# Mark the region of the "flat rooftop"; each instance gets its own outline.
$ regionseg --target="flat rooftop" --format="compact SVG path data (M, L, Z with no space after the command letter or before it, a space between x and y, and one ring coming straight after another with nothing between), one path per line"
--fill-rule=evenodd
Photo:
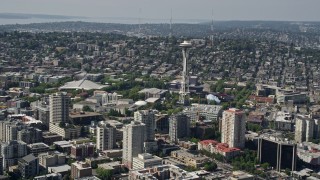
M69 115L70 118L78 118L87 117L98 116L102 116L102 114L94 112L70 112Z

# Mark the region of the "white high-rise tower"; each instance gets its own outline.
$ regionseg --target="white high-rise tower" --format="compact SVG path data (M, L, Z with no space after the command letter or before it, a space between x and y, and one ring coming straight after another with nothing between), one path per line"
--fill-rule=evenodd
M189 92L189 78L187 72L187 49L191 47L191 43L189 41L185 41L179 45L182 49L183 59L183 65L182 78L180 90L179 95L180 93L179 102L179 103L183 104L187 104L189 99L188 100Z
M49 96L49 100L50 118L50 123L54 123L67 122L69 117L69 108L70 98L67 94L66 92L61 92L59 93L52 94Z
M123 153L122 160L123 164L129 168L130 169L132 169L132 163L133 157L137 157L138 155L139 154L144 152L145 131L146 126L142 123L137 121L132 121L131 124L126 125L123 130Z
M231 147L240 148L244 148L245 144L245 133L246 129L245 124L246 126L245 117L245 113L242 111L238 109L233 108L229 108L229 109L224 111L223 114L222 118L221 141L222 143L226 143Z

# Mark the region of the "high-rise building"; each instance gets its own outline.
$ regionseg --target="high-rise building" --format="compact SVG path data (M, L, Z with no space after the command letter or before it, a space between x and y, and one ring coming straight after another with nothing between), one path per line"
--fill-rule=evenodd
M97 150L101 150L101 151L110 149L114 149L116 146L116 141L117 131L115 127L113 127L109 124L100 124L96 129L96 134L97 142L96 140L97 146Z
M0 156L0 175L3 175L3 169L4 171L3 166L3 157Z
M123 134L123 156L122 160L125 165L130 169L132 168L132 164L133 158L134 157L138 156L138 154L143 153L144 149L145 129L145 124L142 123L137 121L134 121L124 127Z
M5 128L5 142L14 141L12 140L17 140L17 136L18 128L19 125L15 123L9 123L11 124L7 124Z
M18 163L18 159L23 157L27 155L27 144L21 141L9 141L11 142L2 143L1 146L1 155L3 158L3 167L4 169L8 169L9 166L17 165Z
M19 131L18 130L17 136L17 140L23 141L24 142L28 144L37 143L42 141L42 131L39 129L32 127L25 127L25 128Z
M42 139L42 131L38 129L24 124L20 121L14 120L8 121L1 121L0 124L0 140L3 142L7 142L15 140L23 141L28 144L31 143L40 142Z
M41 121L46 127L47 128L49 127L50 115L49 106L47 105L40 105L35 107L36 116L35 118Z
M190 134L190 118L186 115L182 113L178 113L178 114L170 116L169 119L169 135L171 142L177 143L178 142L180 138L187 138Z
M154 141L155 135L155 127L156 129L155 122L155 115L154 111L150 110L142 110L134 112L134 121L138 121L144 123L146 127L145 129L146 129L145 137L145 141Z
M70 97L66 95L68 94L65 92L61 92L59 93L55 93L50 95L49 97L49 101L50 119L50 123L54 123L67 122L69 117L69 109Z
M271 167L275 170L280 172L280 171L285 169L289 169L292 171L296 170L296 166L297 154L296 144L292 141L289 140L279 133L272 133L268 134L261 134L258 140L258 158L261 164L262 163L268 163L270 167Z
M240 148L244 148L245 144L245 133L246 129L245 124L245 116L244 112L238 109L232 108L229 109L224 111L223 114L222 118L221 135L221 139L222 143L226 143L231 147Z
M314 136L314 130L315 122L314 120L302 115L297 115L295 119L295 140L297 143L308 142L312 140Z
M26 179L39 174L39 162L38 158L33 155L34 154L30 154L26 156L20 159L19 158L18 164L18 168L20 172L22 177Z

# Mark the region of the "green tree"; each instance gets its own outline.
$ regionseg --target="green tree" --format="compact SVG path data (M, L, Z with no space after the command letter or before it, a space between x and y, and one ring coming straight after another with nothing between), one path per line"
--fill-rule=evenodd
M96 172L99 178L103 180L111 180L111 178L113 174L112 170L109 170L105 169L98 167L100 168L97 168Z
M190 139L190 141L197 144L199 141L199 139L193 137L193 138Z
M261 166L263 169L267 169L269 167L269 163L264 163L262 164L261 165Z
M207 171L213 171L217 169L217 164L213 162L209 162L205 164L204 169Z
M251 123L247 123L247 130L255 132L261 131L261 129L262 129L260 125L255 124Z
M87 106L84 106L82 110L86 112L94 112L94 110L90 107L86 105Z

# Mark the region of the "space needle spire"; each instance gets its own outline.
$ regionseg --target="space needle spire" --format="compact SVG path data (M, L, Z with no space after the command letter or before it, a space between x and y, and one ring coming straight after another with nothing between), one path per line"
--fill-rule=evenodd
M191 43L188 41L184 41L184 42L180 44L180 46L182 49L183 61L183 65L182 78L181 85L179 93L179 103L185 105L188 103L189 99L189 78L187 72L187 63L188 65L187 58L187 49L191 47Z

